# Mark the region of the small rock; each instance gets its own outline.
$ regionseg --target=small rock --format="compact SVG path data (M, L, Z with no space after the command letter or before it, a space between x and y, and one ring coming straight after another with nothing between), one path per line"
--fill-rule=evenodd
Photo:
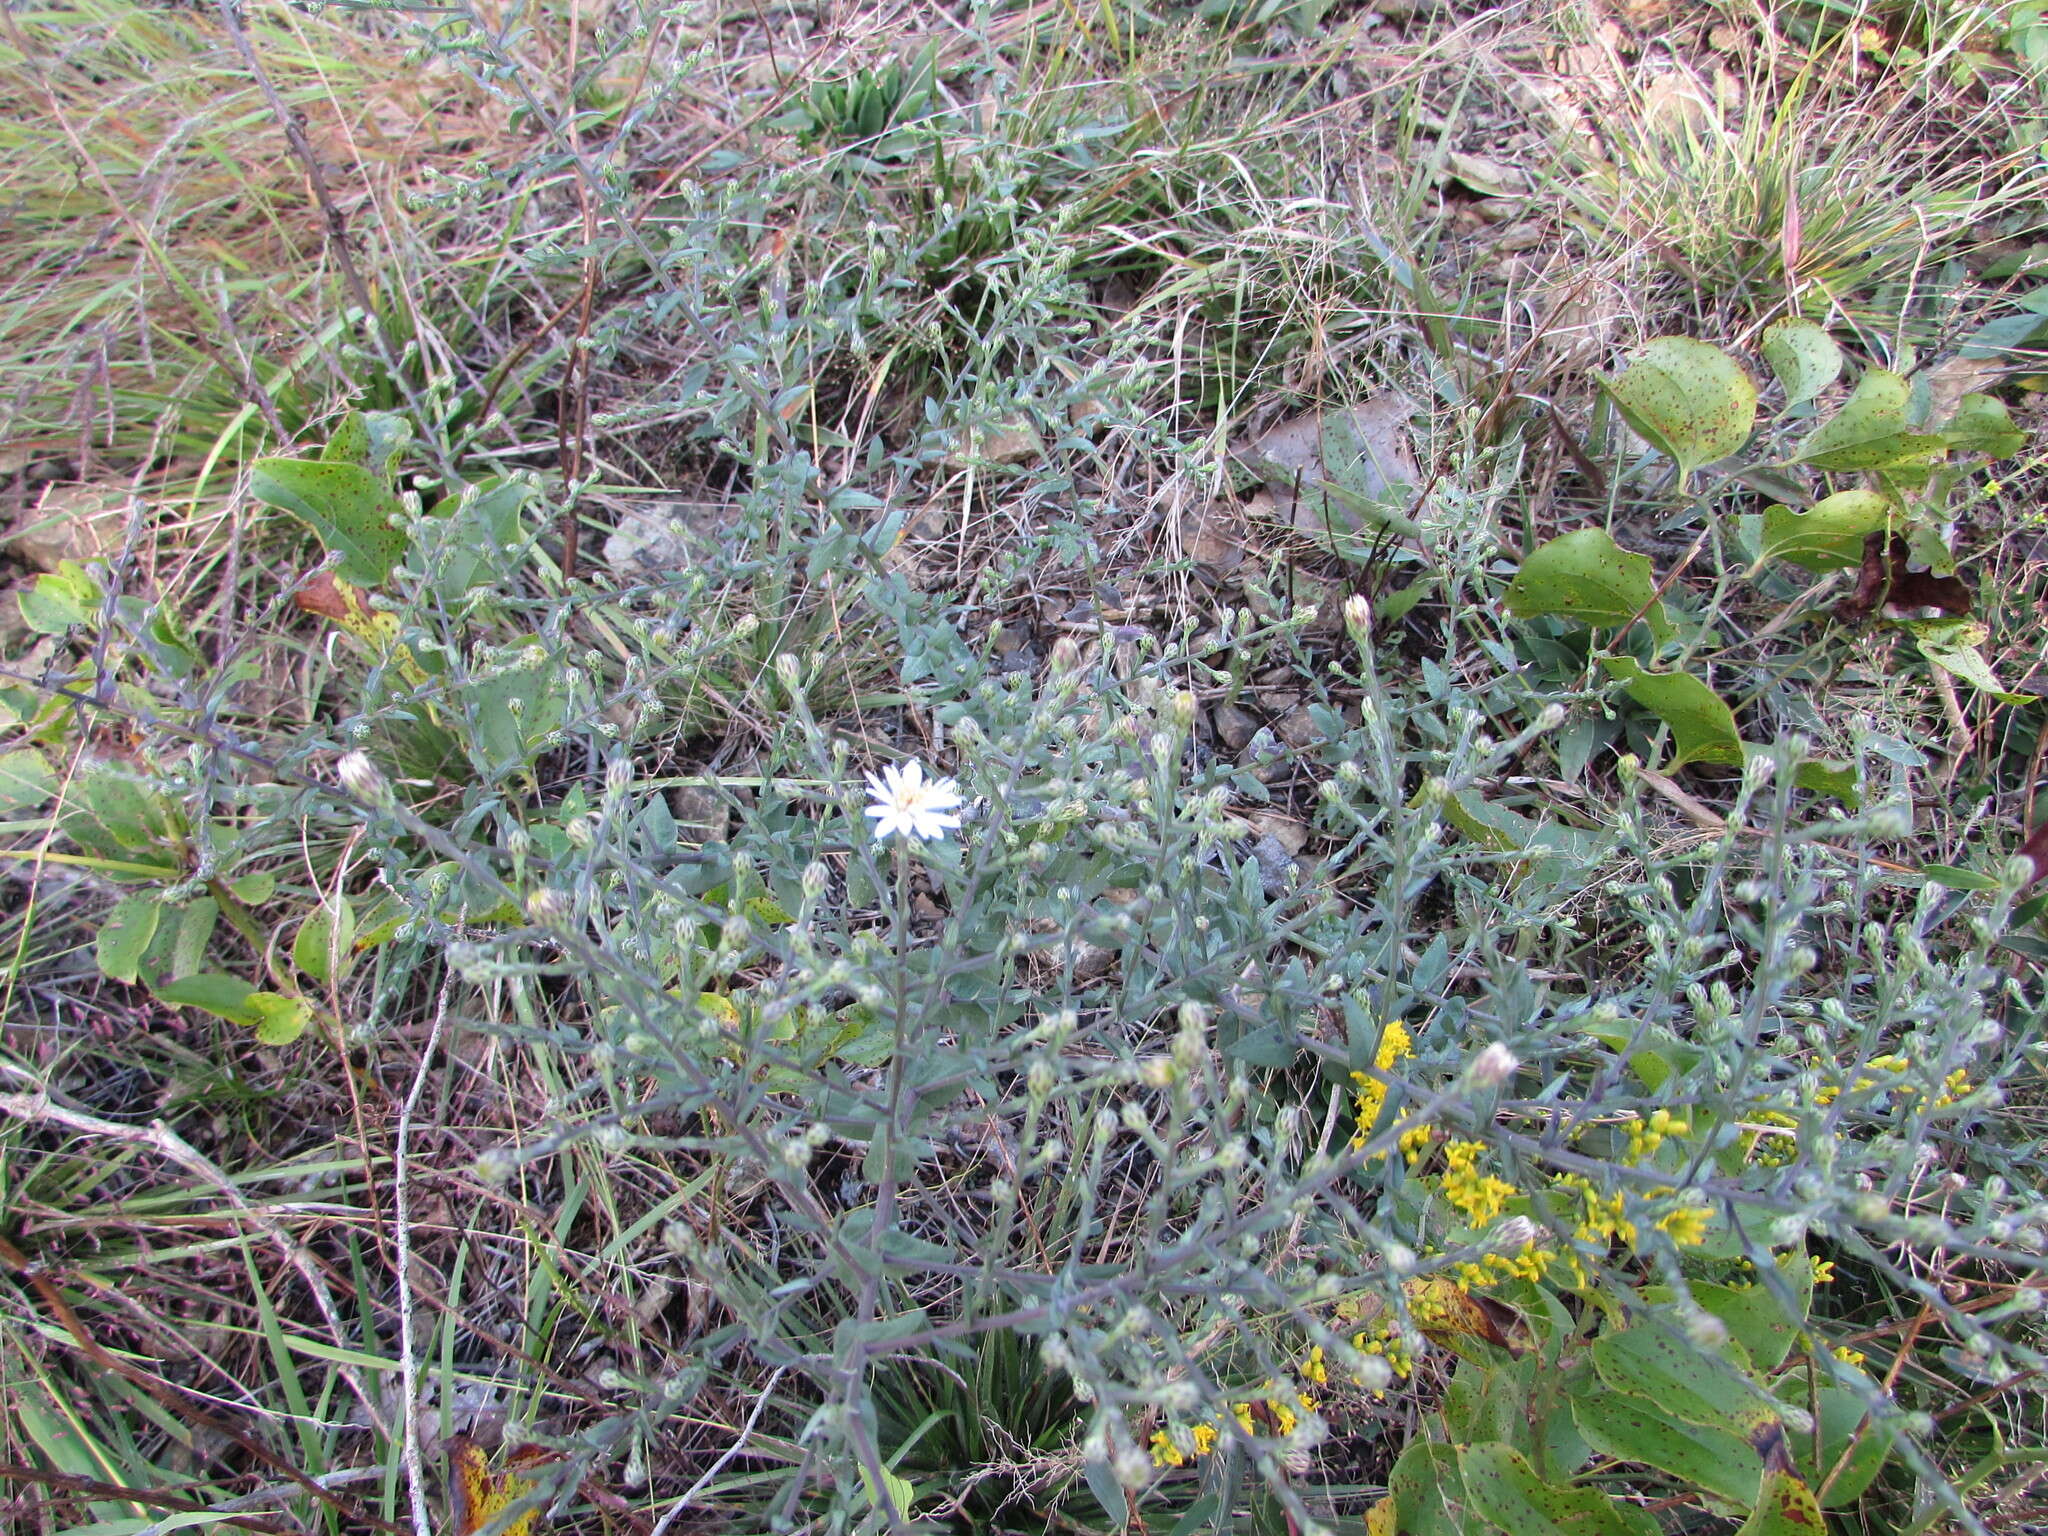
M37 505L24 511L5 536L6 552L40 571L54 572L63 561L83 561L104 557L120 547L128 513L126 488L88 484L47 486Z
M1349 408L1294 417L1271 428L1252 445L1247 457L1278 505L1289 507L1296 530L1325 543L1346 544L1380 527L1364 508L1382 504L1396 511L1420 477L1409 443L1409 421L1417 407L1398 391L1385 391Z
M1453 151L1446 159L1448 174L1474 192L1485 198L1519 196L1528 192L1530 184L1527 175L1515 166L1488 157Z
M730 809L724 799L708 787L685 785L669 790L670 809L678 825L679 837L682 842L699 845L723 840L729 827Z
M1244 710L1232 704L1224 703L1214 707L1211 712L1212 726L1218 739L1233 753L1241 752L1251 741L1258 728L1256 720Z
M1639 110L1645 130L1678 141L1720 132L1722 125L1719 110L1710 90L1685 70L1673 67L1652 70L1640 87Z
M1250 852L1259 869L1263 894L1269 899L1277 898L1295 887L1298 872L1293 856L1276 837L1266 833L1253 842Z
M977 464L1018 464L1042 458L1046 444L1037 429L1027 420L1019 418L1008 422L988 424L963 431L951 456L952 465L962 468Z
M715 546L731 513L724 504L674 501L637 508L625 513L604 542L602 553L606 564L619 576L635 581L671 574L705 560Z
M1298 749L1305 749L1317 740L1319 733L1306 707L1297 705L1275 720L1273 728L1276 735L1289 746Z
M1298 856L1307 844L1309 833L1308 828L1301 822L1272 811L1247 811L1243 818L1257 835L1268 837L1280 844L1290 856Z
M1471 211L1484 223L1499 224L1515 218L1521 214L1527 206L1525 200L1517 197L1484 197L1472 205Z
M1199 564L1216 572L1229 572L1242 563L1245 553L1245 517L1226 501L1217 498L1198 509L1183 513L1180 526L1182 550Z
M1514 253L1536 248L1544 243L1551 235L1542 220L1527 219L1504 226L1495 242L1494 250L1504 253Z

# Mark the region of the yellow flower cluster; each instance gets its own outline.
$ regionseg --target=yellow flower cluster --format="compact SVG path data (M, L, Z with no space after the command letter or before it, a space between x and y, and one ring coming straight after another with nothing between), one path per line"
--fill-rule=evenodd
M1822 1087L1815 1095L1817 1103L1824 1106L1834 1104L1844 1090L1855 1093L1880 1090L1892 1092L1907 1100L1918 1097L1921 1090L1915 1085L1859 1073L1847 1089L1834 1085ZM1972 1089L1966 1070L1958 1069L1947 1075L1933 1100L1933 1107L1940 1108L1955 1104ZM1871 1069L1890 1074L1894 1079L1908 1071L1911 1065L1907 1058L1893 1053L1873 1057L1868 1064Z
M1198 1458L1211 1452L1219 1437L1219 1430L1211 1423L1194 1424L1187 1432L1185 1440L1177 1439L1166 1427L1155 1431L1149 1442L1154 1467L1182 1467L1192 1458Z
M1379 1327L1354 1334L1351 1340L1352 1347L1361 1353L1383 1357L1396 1378L1406 1379L1412 1375L1413 1360L1391 1319ZM1375 1392L1375 1397L1385 1397L1384 1389Z
M1659 1108L1645 1118L1630 1122L1628 1129L1628 1149L1630 1163L1639 1163L1656 1152L1667 1137L1688 1135L1691 1129L1689 1121L1674 1117L1668 1109Z
M1711 1219L1711 1211L1703 1204L1681 1203L1657 1218L1655 1225L1679 1247L1696 1246L1705 1241Z
M1439 1186L1443 1198L1464 1215L1473 1227L1481 1228L1490 1224L1505 1210L1506 1202L1518 1193L1512 1184L1479 1170L1478 1161L1486 1145L1476 1141L1450 1141L1444 1147L1446 1164Z
M1316 1398L1273 1380L1258 1395L1231 1402L1228 1412L1244 1435L1256 1435L1263 1427L1280 1436L1291 1435L1301 1422L1301 1414L1316 1410ZM1176 1430L1163 1427L1155 1431L1147 1444L1155 1467L1181 1467L1214 1451L1223 1430L1220 1416ZM1302 1375L1319 1386L1328 1380L1328 1370L1323 1347L1314 1346L1302 1365Z
M1350 1074L1355 1087L1354 1109L1356 1128L1351 1144L1354 1150L1361 1147L1371 1138L1385 1105L1387 1084L1361 1071ZM1395 1062L1413 1053L1413 1038L1400 1020L1389 1020L1384 1026L1374 1058L1374 1069L1383 1074L1391 1070Z
M1470 1288L1481 1289L1514 1279L1539 1282L1547 1278L1553 1266L1560 1262L1555 1250L1531 1241L1513 1254L1494 1252L1487 1253L1474 1262L1459 1263L1452 1268L1459 1281ZM1577 1268L1575 1259L1570 1267Z
M1745 1156L1753 1157L1760 1167L1781 1167L1790 1164L1798 1153L1798 1137L1767 1135L1759 1130L1751 1130L1743 1145ZM1752 1120L1755 1125L1795 1130L1799 1122L1792 1116L1777 1110L1762 1110L1754 1113Z
M1619 1193L1604 1197L1583 1175L1568 1174L1557 1177L1553 1186L1567 1192L1567 1199L1576 1206L1574 1236L1581 1243L1597 1245L1617 1240L1632 1249L1637 1239L1637 1228L1624 1214L1624 1197Z

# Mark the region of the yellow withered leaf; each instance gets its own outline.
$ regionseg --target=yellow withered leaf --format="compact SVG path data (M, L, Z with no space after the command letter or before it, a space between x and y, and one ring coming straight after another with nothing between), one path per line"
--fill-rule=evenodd
M482 1447L468 1436L456 1436L449 1443L450 1475L450 1499L454 1516L450 1536L481 1536L502 1514L535 1489L537 1483L513 1470L494 1472ZM525 1512L499 1528L496 1536L534 1536L539 1514L537 1509ZM511 1459L517 1465L521 1459L516 1451Z

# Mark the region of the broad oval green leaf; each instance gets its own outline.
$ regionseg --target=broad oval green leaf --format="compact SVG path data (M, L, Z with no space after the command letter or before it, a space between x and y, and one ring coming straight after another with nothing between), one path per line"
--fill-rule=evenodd
M1400 1536L1463 1536L1464 1528L1456 1507L1462 1499L1462 1481L1457 1454L1450 1446L1418 1436L1407 1442L1388 1477L1388 1495L1392 1502Z
M1788 406L1795 406L1816 397L1839 377L1843 364L1842 352L1823 327L1806 319L1784 319L1766 328L1761 341L1762 353L1783 388Z
M1761 1496L1749 1517L1739 1529L1735 1536L1819 1536L1825 1529L1818 1503L1811 1488L1794 1473L1779 1468L1767 1474L1763 1482Z
M143 958L157 932L162 906L152 894L127 897L116 903L103 920L95 944L96 959L102 973L113 980L132 985L138 976Z
M311 1018L310 1007L301 999L258 989L247 982L221 973L199 973L161 984L153 989L158 999L175 1006L190 1007L252 1030L260 1044L287 1045L302 1034Z
M197 972L204 960L207 947L217 924L219 907L213 896L202 896L186 904L180 912L169 959L170 974L175 978L186 978Z
M57 792L57 777L44 752L32 747L0 753L0 814L9 814L41 807Z
M1941 459L1947 451L1948 441L1943 435L1910 432L1905 421L1910 388L1904 378L1890 370L1872 369L1865 373L1839 411L1809 435L1797 454L1798 461L1824 471L1850 471L1925 464Z
M189 1007L252 1029L261 1021L261 1015L249 1002L258 990L247 982L221 973L198 973L163 983L152 989L160 1000L174 1006Z
M1643 1511L1615 1501L1597 1489L1561 1486L1544 1481L1518 1452L1505 1443L1491 1442L1464 1447L1457 1453L1468 1502L1482 1518L1514 1536L1646 1536L1657 1531L1656 1523Z
M1698 761L1740 766L1745 760L1744 749L1732 710L1708 685L1690 674L1651 672L1630 657L1615 657L1603 661L1608 674L1622 683L1629 697L1671 726L1673 755L1663 768L1668 772Z
M1806 1321L1805 1307L1811 1303L1812 1267L1804 1251L1794 1251L1791 1263L1779 1265L1779 1282L1790 1292L1801 1309L1796 1317L1788 1315L1773 1285L1755 1284L1740 1288L1700 1281L1692 1282L1693 1300L1727 1326L1732 1338L1741 1345L1758 1371L1774 1372L1786 1358Z
M1982 394L1968 394L1959 401L1955 411L1939 431L1953 451L1983 455L1991 459L2003 459L2020 453L2026 442L2026 434L2013 423L2004 404L1993 397Z
M262 904L270 900L276 891L277 881L275 874L269 871L255 871L236 878L230 884L229 889L238 901L254 906Z
M1661 1411L1685 1423L1720 1429L1756 1444L1759 1436L1776 1434L1780 1407L1761 1385L1721 1357L1662 1327L1647 1324L1609 1332L1594 1341L1591 1351L1596 1373L1611 1390L1656 1403Z
M1724 1430L1682 1423L1645 1399L1615 1392L1596 1382L1594 1390L1571 1397L1570 1406L1581 1435L1596 1452L1623 1461L1649 1466L1746 1509L1756 1504L1763 1472L1762 1458L1745 1440Z
M304 1032L311 1019L311 1008L303 999L273 992L253 991L244 1004L253 1015L253 1030L258 1043L269 1046L280 1046L292 1043Z
M356 920L352 906L344 895L317 906L303 922L293 944L293 959L298 968L320 983L326 984L345 976L355 957Z
M1788 1432L1786 1440L1801 1473L1810 1481L1825 1508L1840 1508L1855 1503L1883 1468L1897 1435L1896 1426L1870 1421L1864 1394L1829 1379L1814 1380L1807 1371L1793 1371L1780 1378L1775 1389L1783 1400L1812 1412L1817 1404L1816 1433ZM1878 1394L1878 1384L1853 1367L1837 1366L1859 1381L1867 1393Z
M1504 599L1508 612L1519 618L1559 616L1597 627L1621 625L1643 615L1660 635L1669 626L1654 586L1652 562L1645 556L1622 550L1604 529L1587 528L1553 538L1530 554L1511 581Z
M33 584L19 590L17 600L24 623L36 633L62 634L72 627L85 625L97 619L104 600L99 583L73 561L63 561L57 571L38 576Z
M1756 386L1741 365L1719 348L1690 338L1666 337L1653 340L1620 377L1602 383L1629 425L1646 440L1677 462L1683 478L1699 467L1731 455L1743 446L1754 427L1757 399Z
M321 454L322 462L355 464L367 469L371 467L371 438L368 422L361 412L349 411L331 435Z
M406 552L407 538L391 521L403 508L378 476L361 464L272 458L257 461L252 471L251 490L261 501L297 516L309 526L327 549L343 556L338 572L343 580L359 586L372 586L384 580Z
M1869 534L1883 530L1895 514L1894 504L1876 491L1852 488L1829 496L1802 513L1783 506L1773 506L1764 512L1762 556L1783 559L1814 572L1857 568L1862 562L1864 541Z

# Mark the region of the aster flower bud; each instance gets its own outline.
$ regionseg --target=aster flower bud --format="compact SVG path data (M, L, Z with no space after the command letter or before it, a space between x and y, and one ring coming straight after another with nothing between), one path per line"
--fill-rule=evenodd
M1346 628L1354 642L1362 647L1369 645L1373 621L1373 617L1370 601L1362 594L1352 594L1344 601L1343 616Z
M1471 1080L1478 1087L1495 1088L1509 1080L1520 1065L1518 1058L1502 1042L1489 1043L1474 1059L1470 1069Z
M530 919L539 924L551 926L566 921L571 911L570 899L563 891L550 887L541 887L530 893L526 900L526 909Z
M804 897L813 902L822 899L829 887L830 869L821 861L812 861L806 865L801 878L801 884Z
M373 805L389 805L393 798L390 783L368 754L359 749L343 754L336 766L337 776L343 788L358 799Z

